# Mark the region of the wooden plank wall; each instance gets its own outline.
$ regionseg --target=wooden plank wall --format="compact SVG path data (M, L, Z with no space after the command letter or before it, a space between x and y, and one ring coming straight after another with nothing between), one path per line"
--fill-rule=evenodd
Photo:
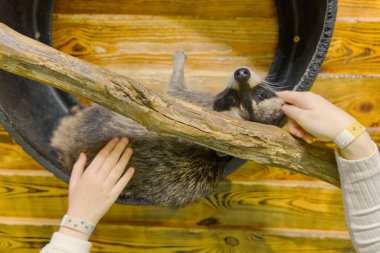
M93 0L74 0L70 1L56 0L53 18L53 41L56 48L112 70L133 77L154 90L161 92L171 73L171 54L178 49L184 49L188 55L186 70L187 83L193 88L216 92L222 89L234 68L241 65L251 66L261 73L265 73L273 56L277 39L276 13L273 1L269 0L212 1L208 0L123 0L115 1ZM98 227L92 239L94 243L93 252L307 252L354 252L346 230L340 190L320 181L284 170L248 162L219 186L216 192L206 199L182 209L114 205ZM340 0L338 17L333 40L325 62L313 90L355 116L367 127L376 141L380 143L380 14L380 0ZM4 130L0 129L0 252L37 252L49 239L67 208L67 185L42 168L27 155Z

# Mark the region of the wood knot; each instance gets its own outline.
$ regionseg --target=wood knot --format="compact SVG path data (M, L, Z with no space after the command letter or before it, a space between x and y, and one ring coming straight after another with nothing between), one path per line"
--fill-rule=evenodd
M198 225L207 226L214 225L219 223L219 220L218 219L213 217L209 217L209 218L204 219L196 223Z
M72 46L72 51L75 52L81 52L86 50L86 48L82 45L79 43L77 43Z
M224 240L227 245L231 246L235 246L239 245L239 240L237 238L233 237L225 237Z
M62 51L70 54L76 56L80 56L88 54L90 54L92 50L91 47L90 47L83 42L76 39L72 39L66 44L62 46L64 47L58 48Z
M373 103L369 102L364 102L359 105L359 110L362 112L367 113L373 110L374 108L374 107Z

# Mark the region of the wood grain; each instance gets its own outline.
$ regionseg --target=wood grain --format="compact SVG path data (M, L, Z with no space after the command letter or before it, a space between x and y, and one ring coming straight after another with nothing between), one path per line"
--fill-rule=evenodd
M188 1L184 0L124 0L112 1L92 0L90 5L87 0L72 0L69 5L65 0L57 0L55 4L53 12L63 14L126 14L143 15L192 16L222 18L249 17L249 16L262 17L272 17L276 16L276 11L274 1L268 0L261 1L257 0L197 0Z
M354 20L351 22L337 22L335 28L334 36L327 54L326 59L323 65L322 71L328 73L351 74L380 74L380 19L375 21Z
M356 17L367 18L379 18L380 8L380 1L378 0L339 0L338 3L338 17L353 17L358 18Z
M263 18L219 19L215 20L210 19L179 17L154 16L116 15L75 15L53 14L53 43L54 47L64 52L105 67L122 68L134 71L144 66L144 69L153 69L158 73L164 69L171 69L171 57L175 50L183 49L189 55L187 67L197 69L223 71L231 72L237 67L243 65L254 65L260 68L267 69L273 57L277 42L277 26L275 18Z
M0 124L0 170L3 169L42 169L42 167L29 156L21 147L17 145L5 130L4 130Z
M108 214L102 220L107 223L131 223L143 226L160 226L163 221L166 226L184 227L189 226L246 227L268 227L314 229L339 230L345 230L343 210L340 190L327 184L298 181L290 182L254 180L250 181L238 181L234 182L222 181L215 192L206 199L185 208L174 209L151 206L146 207L119 205L113 206ZM60 218L67 208L67 185L52 175L43 175L34 172L19 174L7 171L0 174L0 206L8 207L0 209L0 216L52 218Z
M251 16L260 17L271 17L276 16L275 4L273 0L242 0L238 1L218 0L213 1L207 0L194 0L190 2L185 0L130 0L108 1L96 0L92 0L90 5L87 0L72 0L69 5L65 0L56 0L53 12L61 14L127 14L150 15L177 15L225 18L230 17L247 17ZM338 17L379 17L380 9L380 0L338 0Z
M187 68L191 71L195 70L207 72L216 71L230 73L237 67L245 65L251 66L264 73L271 63L277 43L277 27L275 18L253 18L226 20L201 19L188 17L173 17L169 19L165 16L97 15L79 15L54 14L53 19L53 43L55 47L62 51L110 69L124 69L130 72L152 69L159 73L164 71L169 72L171 65L171 55L175 50L182 49L189 53ZM360 74L380 74L380 22L361 20L353 22L337 21L332 42L322 69L323 73Z
M185 252L243 252L248 253L252 252L269 253L292 253L296 252L319 253L354 252L347 233L304 230L249 229L233 228L224 229L218 228L164 227L147 227L124 225L117 225L99 224L92 238L93 247L91 252L111 253L126 252L172 253ZM0 239L0 251L6 253L28 253L39 250L44 244L48 242L51 235L57 228L58 221L42 221L37 225L35 220L30 225L27 220L9 220L0 218L0 231L2 235Z
M366 127L380 129L380 78L373 78L357 76L336 76L336 78L331 78L321 75L311 89L313 92L320 94L339 107L351 114L366 126Z

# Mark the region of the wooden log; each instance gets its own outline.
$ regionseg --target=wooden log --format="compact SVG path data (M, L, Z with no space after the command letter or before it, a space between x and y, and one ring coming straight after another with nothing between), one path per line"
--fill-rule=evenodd
M317 231L309 230L236 228L232 227L224 229L220 228L166 227L149 227L133 226L126 224L122 225L104 224L100 223L92 237L92 247L91 252L108 253L131 252L140 253L165 253L192 252L249 252L272 253L284 253L305 252L310 253L355 252L346 232L336 231ZM52 233L57 229L60 220L40 219L16 219L0 217L0 230L2 234L0 241L0 252L24 253L35 252L48 242Z
M173 135L240 158L266 164L285 168L318 178L335 185L339 185L339 178L332 150L319 146L306 144L295 139L287 132L277 127L239 120L215 112L211 112L199 107L171 97L162 96L151 91L132 79L114 73L107 70L68 55L19 34L4 24L0 24L0 67L5 70L52 86L83 97L102 105L116 112L131 118L148 129L163 135Z

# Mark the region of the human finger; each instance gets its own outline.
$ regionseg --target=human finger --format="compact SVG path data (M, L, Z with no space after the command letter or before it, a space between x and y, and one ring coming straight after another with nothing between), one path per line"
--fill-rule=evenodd
M115 184L119 179L123 173L132 155L133 151L131 148L126 148L123 153L117 164L116 164L112 170L109 174L108 178L106 179L106 183L112 186L116 185Z
M280 92L276 92L276 95L281 98L286 102L288 103L296 106L303 109L307 109L312 108L313 104L313 100L315 100L316 95L313 93L309 92L289 91L282 91Z
M293 120L289 118L287 126L290 133L300 138L301 138L305 141L310 144L313 142L314 142L315 137L311 134L309 133L299 125L298 124L298 123Z
M83 174L84 169L86 162L87 159L85 154L84 153L80 153L80 154L77 161L76 162L73 166L73 170L72 170L70 179L69 184L69 189L70 189L74 188L79 180Z
M109 154L103 164L99 169L98 172L99 176L102 176L107 177L118 162L123 153L123 152L128 144L128 140L125 136L118 141L118 142L114 148Z
M87 171L91 170L97 171L102 165L111 151L112 151L118 142L119 140L119 138L115 137L116 138L112 138L105 146L95 157L88 167L87 170Z
M309 133L305 131L303 137L302 137L306 142L310 144L314 142L315 141L315 137Z
M290 133L300 138L304 135L304 132L301 126L298 125L293 119L289 118L288 121L288 129Z
M112 194L116 196L116 198L117 198L126 186L132 177L135 171L135 169L131 167L120 177L120 178L117 182L113 188L112 193Z
M298 125L302 125L300 123L302 113L305 111L294 105L285 104L282 106L282 110L288 117L296 122L297 122Z

